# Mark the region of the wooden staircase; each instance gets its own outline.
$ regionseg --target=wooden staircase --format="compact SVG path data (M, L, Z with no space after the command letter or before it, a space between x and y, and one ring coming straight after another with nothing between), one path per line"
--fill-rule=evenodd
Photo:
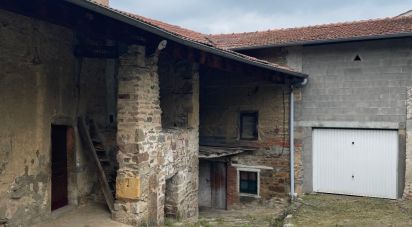
M107 204L111 212L113 212L114 201L115 193L115 187L116 173L113 166L110 161L108 154L103 144L103 140L100 134L96 125L93 120L88 120L84 117L79 117L78 122L78 127L80 136L83 142L89 156L95 165L98 172L98 180L102 191Z

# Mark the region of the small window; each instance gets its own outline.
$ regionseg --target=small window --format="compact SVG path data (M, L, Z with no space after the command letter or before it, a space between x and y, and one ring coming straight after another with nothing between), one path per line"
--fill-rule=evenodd
M254 140L258 139L258 127L257 129L258 121L258 113L256 112L249 112L245 113L241 113L240 116L240 139L247 140Z
M242 193L256 195L258 195L258 173L256 172L243 171L239 171L239 192Z

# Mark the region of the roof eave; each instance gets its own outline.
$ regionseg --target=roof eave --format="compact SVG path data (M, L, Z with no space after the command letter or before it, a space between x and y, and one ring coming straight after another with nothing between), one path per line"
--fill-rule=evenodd
M290 42L274 44L264 45L248 46L229 48L230 50L237 51L248 50L261 49L277 47L297 46L310 45L319 45L321 44L340 43L344 42L363 41L377 40L384 39L390 39L397 38L412 37L412 33L408 32L406 33L399 33L383 35L367 36L362 36L346 38L336 39L315 40L305 41Z
M309 75L285 69L273 67L259 62L250 61L246 59L213 47L208 45L193 41L166 31L157 27L131 17L120 13L105 7L98 5L88 1L82 0L64 0L71 3L117 20L131 25L138 28L183 45L184 45L206 52L230 59L236 61L256 66L257 67L266 69L286 74L300 79L305 79Z

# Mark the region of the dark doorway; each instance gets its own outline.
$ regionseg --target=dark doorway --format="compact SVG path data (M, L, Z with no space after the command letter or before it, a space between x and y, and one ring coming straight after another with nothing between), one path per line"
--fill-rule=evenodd
M67 205L68 203L68 178L67 163L68 151L71 150L73 145L72 136L73 129L71 127L60 125L52 125L51 141L52 145L51 160L51 172L52 170L51 179L51 211Z

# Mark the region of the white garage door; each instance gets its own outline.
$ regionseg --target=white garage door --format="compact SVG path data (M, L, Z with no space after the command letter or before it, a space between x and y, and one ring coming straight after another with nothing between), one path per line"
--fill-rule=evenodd
M315 192L319 192L365 196L397 199L397 174L398 152L398 132L395 130L364 130L342 129L313 129L313 188Z

